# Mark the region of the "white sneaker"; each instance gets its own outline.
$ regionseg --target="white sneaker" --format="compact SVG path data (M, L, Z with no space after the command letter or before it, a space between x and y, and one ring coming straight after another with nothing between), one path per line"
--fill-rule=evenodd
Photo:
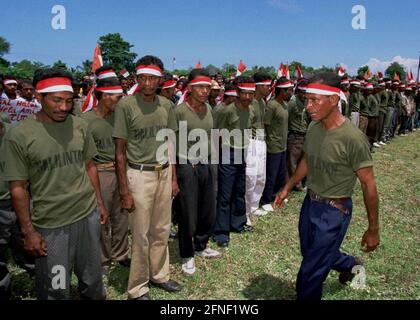
M267 205L263 205L262 208L263 209L267 212L273 212L274 210L274 209L271 204L265 204Z
M208 248L205 249L201 251L197 251L196 250L195 255L199 256L203 258L217 258L221 256L220 252L216 250L212 249L208 247Z
M252 214L256 216L263 216L267 214L268 212L261 208L259 208L252 213Z
M190 275L194 274L196 271L195 262L194 257L189 257L191 258L183 258L182 261L182 271L187 274Z
M381 141L378 143L381 145L387 145L385 142Z
M374 147L379 148L381 147L378 143L374 142L373 145Z

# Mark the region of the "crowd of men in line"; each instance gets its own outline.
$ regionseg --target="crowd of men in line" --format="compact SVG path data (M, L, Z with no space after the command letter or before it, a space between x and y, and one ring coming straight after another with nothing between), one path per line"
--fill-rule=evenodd
M420 92L415 83L403 83L385 78L374 84L359 78L340 78L334 74L323 74L307 79L274 78L263 72L256 72L252 77L242 76L226 80L219 74L210 76L205 69L193 69L187 77L177 78L166 72L160 58L145 55L136 63L135 82L119 75L110 67L105 66L95 70L95 85L90 94L95 96L95 104L86 110L86 93L68 73L60 69L43 69L36 72L32 81L21 81L9 76L1 78L0 121L0 292L9 298L11 277L7 267L7 250L9 246L17 264L34 276L38 299L69 299L72 271L78 276L80 298L105 299L106 293L103 282L114 262L130 268L127 289L128 299L150 300L149 285L157 286L169 292L178 292L183 286L170 278L168 243L172 225L176 225L182 271L189 276L196 272L195 258L218 258L231 241L230 233L252 232L256 218L274 211L273 205L282 205L291 189L307 193L301 212L299 229L303 259L297 281L297 298L302 299L321 299L323 282L331 269L340 271L340 281L344 284L353 279L352 268L363 263L361 259L341 253L339 249L351 217L351 194L357 177L361 181L370 226L363 238L369 252L379 246L378 200L373 174L371 152L389 143L397 135L404 136L420 127ZM57 283L57 274L64 269L64 280ZM169 130L175 134L160 137L163 130ZM217 251L208 245L210 238L218 247ZM197 130L204 134L188 139ZM319 217L319 212L328 212L328 217ZM185 124L187 136L181 136ZM333 218L327 225L320 222ZM320 233L313 238L315 228Z

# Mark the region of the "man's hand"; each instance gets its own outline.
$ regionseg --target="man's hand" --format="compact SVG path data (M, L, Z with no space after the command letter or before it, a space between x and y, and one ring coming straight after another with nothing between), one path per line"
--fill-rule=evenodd
M178 194L180 190L178 185L177 183L177 179L172 179L172 198L175 198L177 194Z
M364 234L361 241L362 249L365 252L370 252L375 250L378 246L380 242L379 231L375 231L367 230Z
M274 201L273 206L275 208L279 207L282 208L284 207L284 201L287 197L289 192L288 192L285 187L281 192L278 193Z
M104 206L100 206L102 207L99 207L100 217L100 224L103 225L107 222L109 215L108 211Z
M24 240L24 249L28 251L32 256L37 257L42 257L47 256L47 249L46 244L44 239L40 233L36 231L33 231L25 235Z
M121 209L125 209L129 211L128 212L132 213L135 209L135 205L133 197L132 198L131 194L126 194L128 195L121 196Z

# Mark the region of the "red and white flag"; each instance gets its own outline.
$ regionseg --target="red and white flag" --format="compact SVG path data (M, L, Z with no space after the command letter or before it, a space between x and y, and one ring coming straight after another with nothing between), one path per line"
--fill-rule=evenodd
M299 65L296 65L294 75L296 79L299 79L303 77L303 75Z
M343 77L345 74L345 69L344 67L340 65L338 72L338 76L341 77Z
M103 66L103 62L102 58L101 51L99 44L98 43L94 50L93 61L91 71L93 74L99 67Z
M98 102L94 94L95 85L95 81L94 80L91 88L88 93L84 102L81 109L82 113L88 112L96 107ZM93 61L91 71L93 74L99 67L103 66L103 62L100 47L98 43L94 50Z
M290 77L289 68L288 64L285 65L284 66L282 62L279 67L278 73L277 74L277 78L284 77L285 77L290 80Z
M407 80L409 84L415 83L414 77L412 72L411 67L409 72L407 72Z
M201 69L202 67L201 63L199 60L198 62L195 66L196 69Z
M98 102L94 93L95 86L93 84L91 88L89 91L83 104L81 108L81 112L84 113L89 111L93 109L97 106Z
M140 87L138 83L134 84L127 92L127 95L134 95L139 91Z
M126 69L124 69L120 71L120 75L124 77L124 78L128 78L130 74Z
M244 64L242 60L240 60L240 62L237 68L236 75L236 77L241 75L246 69L246 65Z

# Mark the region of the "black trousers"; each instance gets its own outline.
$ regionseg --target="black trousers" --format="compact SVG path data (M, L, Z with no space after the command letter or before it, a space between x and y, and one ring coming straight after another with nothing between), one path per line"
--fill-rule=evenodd
M217 199L216 220L213 230L214 240L220 242L230 241L230 232L241 232L246 224L245 184L246 164L244 160L240 163L234 163L235 153L234 148L229 150L224 150L220 156L221 161L218 167L218 190ZM230 160L229 164L223 164L222 159L225 152L230 154L225 157ZM236 152L242 152L242 159L244 159L243 155L243 151L236 150Z
M209 164L199 164L195 165L187 164L178 164L176 167L177 180L180 191L176 199L177 205L178 233L180 256L184 258L194 257L194 251L201 251L206 248L215 220L216 213L215 209L216 197L214 183L216 166Z

